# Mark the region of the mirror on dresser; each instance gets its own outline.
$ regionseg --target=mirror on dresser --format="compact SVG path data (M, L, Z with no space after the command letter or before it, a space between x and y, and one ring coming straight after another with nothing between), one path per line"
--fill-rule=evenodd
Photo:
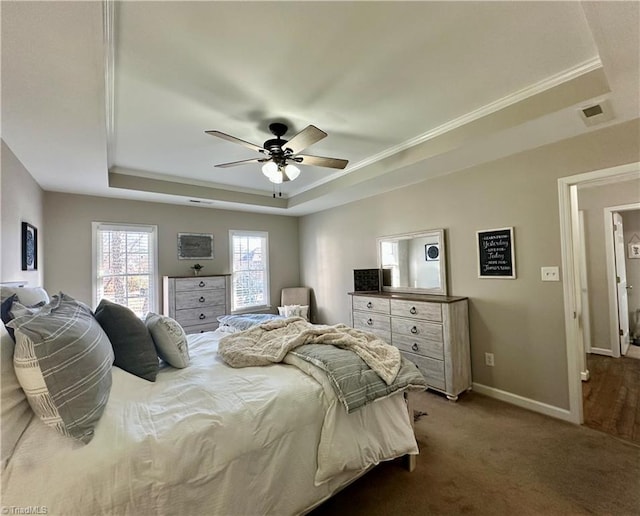
M447 295L447 290L445 234L443 229L434 229L381 237L377 239L379 267L383 270L383 291Z

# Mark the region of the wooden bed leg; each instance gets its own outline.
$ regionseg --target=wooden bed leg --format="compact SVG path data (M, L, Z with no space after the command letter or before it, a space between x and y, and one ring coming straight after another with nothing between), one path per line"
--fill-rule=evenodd
M405 390L404 396L412 428L415 434L414 419L414 404L412 399ZM417 455L410 455L406 454L404 458L405 462L405 466L409 472L414 471L417 463Z
M405 455L405 465L406 469L410 472L414 472L417 462L417 455Z

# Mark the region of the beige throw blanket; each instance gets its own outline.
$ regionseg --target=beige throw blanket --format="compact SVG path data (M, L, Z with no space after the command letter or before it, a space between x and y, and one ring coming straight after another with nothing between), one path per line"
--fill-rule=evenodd
M331 344L354 352L389 385L395 380L401 365L401 356L399 350L370 333L355 329L342 324L334 325L314 325L299 317L277 319L222 338L219 343L218 353L226 363L233 367L261 366L282 361L289 351L304 344Z

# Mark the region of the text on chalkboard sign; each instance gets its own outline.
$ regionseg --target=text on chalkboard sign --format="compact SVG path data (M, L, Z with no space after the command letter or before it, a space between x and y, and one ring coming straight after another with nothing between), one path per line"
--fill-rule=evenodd
M478 271L479 278L516 279L514 241L513 234L514 236L513 227L477 231Z

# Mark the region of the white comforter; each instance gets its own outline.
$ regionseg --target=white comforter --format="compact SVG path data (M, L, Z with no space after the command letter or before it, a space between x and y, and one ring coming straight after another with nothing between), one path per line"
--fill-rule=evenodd
M185 369L163 368L153 384L114 367L111 396L94 438L87 446L63 437L34 418L2 476L2 506L45 507L48 515L133 514L138 516L151 515L223 514L228 515L263 514L293 514L305 511L333 493L341 485L374 463L418 451L402 395L380 400L348 416L330 388L292 366L281 364L240 369L229 368L216 355L219 332L190 336L191 365Z

